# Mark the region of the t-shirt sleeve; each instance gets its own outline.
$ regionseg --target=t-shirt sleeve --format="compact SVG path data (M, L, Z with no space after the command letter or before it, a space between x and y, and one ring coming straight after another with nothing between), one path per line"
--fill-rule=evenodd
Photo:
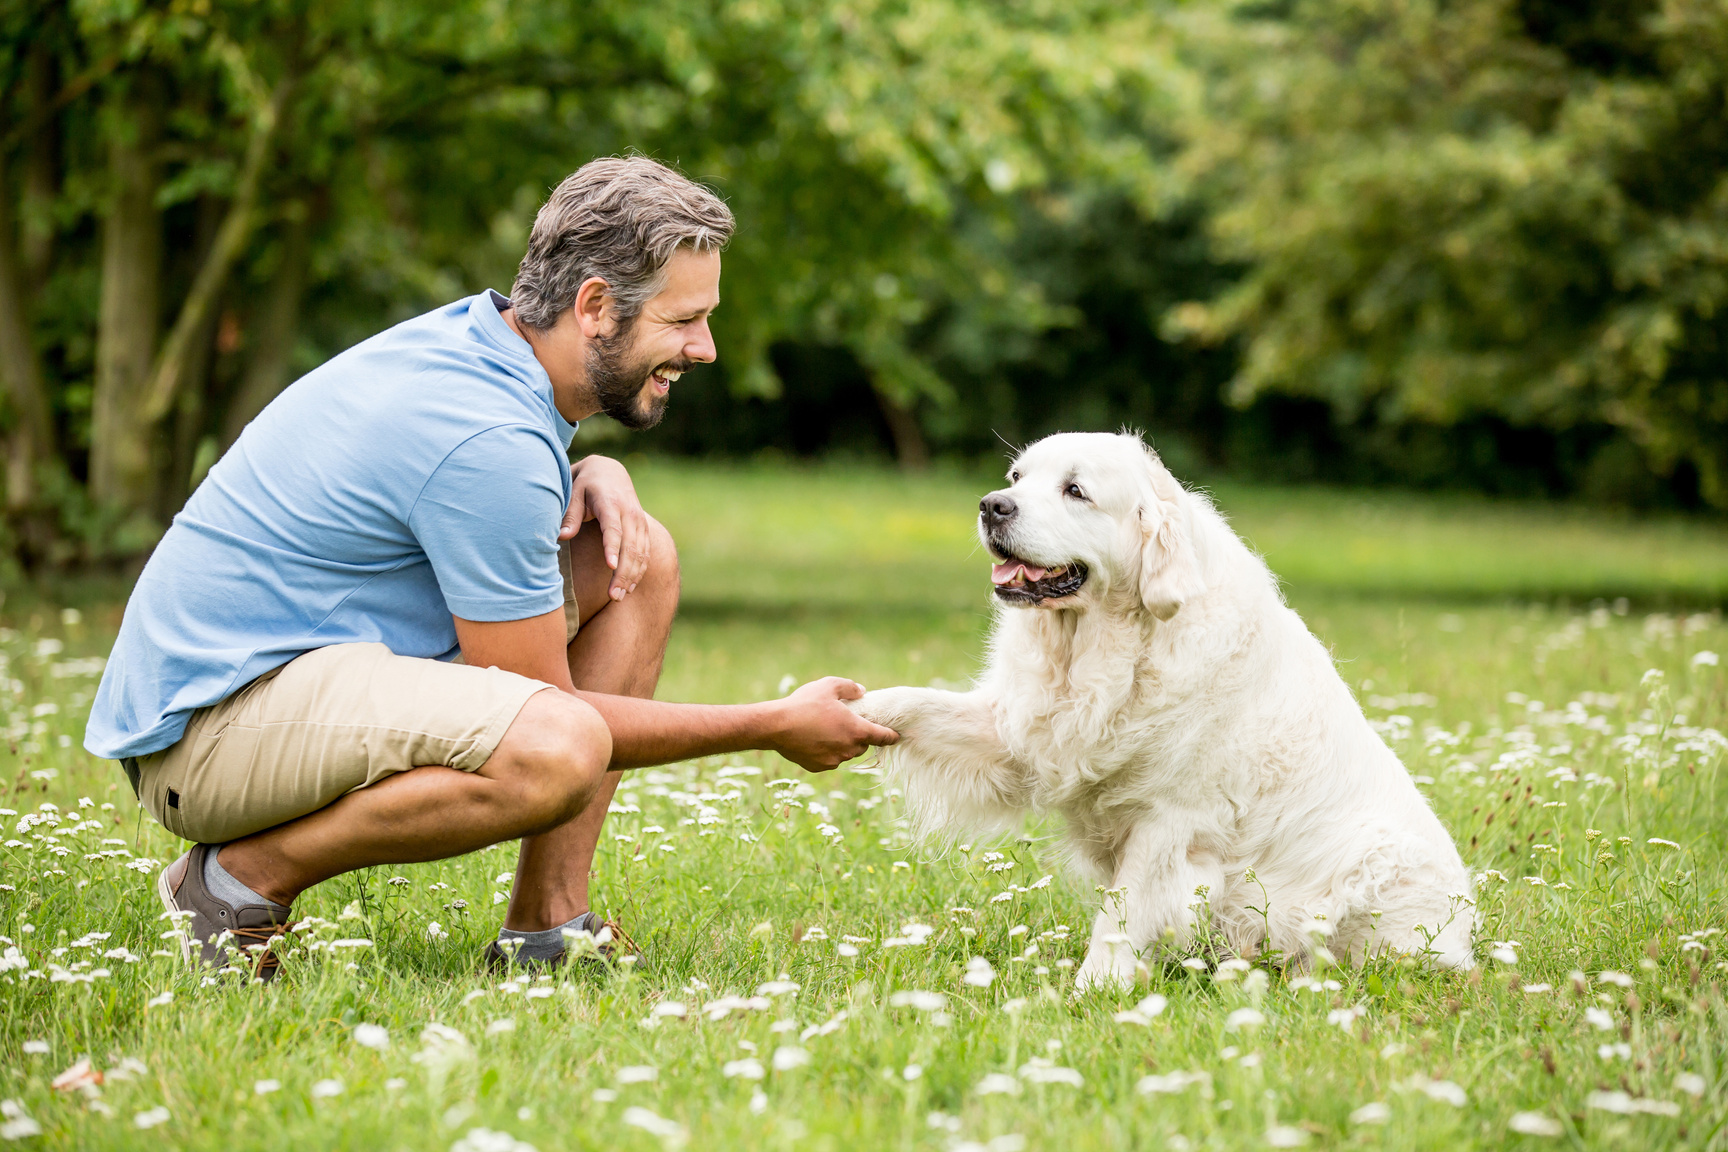
M408 524L428 558L451 613L480 623L524 619L562 607L563 588L558 563L558 533L567 500L558 469L567 467L543 435L525 426L502 426L473 436L451 452L428 479L410 514Z

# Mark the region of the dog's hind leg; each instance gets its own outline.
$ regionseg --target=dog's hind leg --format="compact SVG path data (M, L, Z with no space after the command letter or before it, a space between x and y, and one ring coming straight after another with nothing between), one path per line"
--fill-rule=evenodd
M1076 987L1082 991L1096 985L1127 986L1134 981L1139 960L1152 948L1184 953L1192 941L1197 920L1213 896L1222 892L1225 876L1217 855L1194 847L1194 824L1178 815L1135 827L1119 852L1114 881L1097 916L1087 954L1077 974Z

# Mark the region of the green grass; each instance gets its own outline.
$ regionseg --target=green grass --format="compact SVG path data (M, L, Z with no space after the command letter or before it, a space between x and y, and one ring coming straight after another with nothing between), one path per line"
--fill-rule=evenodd
M1219 502L1289 582L1290 594L1428 793L1474 869L1494 871L1479 892L1484 965L1476 976L1438 975L1392 962L1323 974L1336 988L1155 965L1145 989L1069 999L1096 897L1051 864L1051 828L937 857L907 846L898 803L867 773L806 776L768 756L732 756L632 774L598 865L598 905L622 917L649 954L642 971L574 971L539 986L501 986L477 967L513 849L341 878L302 899L310 940L369 939L370 946L300 952L273 988L204 982L161 949L150 875L127 860L172 858L180 845L141 816L116 771L75 748L95 680L77 660L103 654L119 619L112 585L14 590L0 613L0 700L12 747L0 749L1 804L21 814L57 804L59 826L3 818L0 927L30 967L0 974L0 1098L16 1100L43 1129L28 1147L448 1149L482 1127L541 1148L655 1149L662 1139L624 1120L648 1109L695 1148L1015 1148L1267 1148L1269 1133L1317 1148L1722 1147L1728 1014L1721 990L1724 913L1722 738L1728 723L1728 667L1696 662L1699 651L1728 652L1718 614L1728 550L1720 524L1610 522L1563 510L1345 493L1218 489ZM726 701L775 694L782 679L841 672L870 684L962 682L976 669L987 617L970 513L990 478L650 465L638 469L643 500L680 538L686 588L661 696ZM54 1092L48 1081L85 1053L111 1076L98 1097ZM700 1006L784 978L800 987L710 1021ZM1591 1106L1593 1093L1622 1093L1678 1112L1628 1114ZM1539 1112L1562 1130L1554 1139L1511 1132L1515 1113ZM24 977L54 964L110 971L90 983ZM1113 1019L1153 991L1169 1003L1148 1025ZM1147 1075L1203 1074L1175 1093L1138 1090ZM946 1019L892 997L910 990L942 993ZM421 1038L434 1021L464 1037L439 1057ZM935 929L922 946L884 948L910 922ZM354 1042L360 1022L390 1030L384 1052ZM996 971L988 988L961 982L975 955ZM1040 1082L1035 1058L1072 1071L1080 1083ZM1485 957L1494 940L1518 942L1516 966ZM653 1005L669 1000L692 1009L646 1028ZM1265 1023L1230 1032L1230 1013L1252 1005ZM774 1070L777 1047L803 1048L810 1062ZM619 1084L620 1068L653 1066L654 1080ZM761 1081L725 1072L749 1058L765 1066ZM134 1118L161 1106L171 1118L145 1131ZM1358 1109L1381 1103L1384 1123L1351 1122ZM985 850L1003 851L1015 868L989 873ZM979 1094L999 1074L1019 1092ZM871 938L841 956L842 936Z

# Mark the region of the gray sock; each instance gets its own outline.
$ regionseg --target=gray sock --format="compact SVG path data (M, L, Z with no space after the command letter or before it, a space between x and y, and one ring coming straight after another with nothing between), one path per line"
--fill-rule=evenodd
M212 895L236 908L256 904L274 908L282 907L241 883L222 867L218 859L219 849L214 848L206 854L203 879L206 887Z
M559 958L565 950L564 930L597 933L603 924L597 915L590 911L578 915L562 925L543 931L523 931L501 928L498 937L502 949L510 955L509 941L521 941L512 959L522 961L549 961Z

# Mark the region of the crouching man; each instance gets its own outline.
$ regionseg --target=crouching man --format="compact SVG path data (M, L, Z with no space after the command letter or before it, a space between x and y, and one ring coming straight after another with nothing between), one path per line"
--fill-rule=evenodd
M517 873L493 961L560 963L566 930L598 932L587 879L619 770L744 749L772 749L809 770L824 770L896 736L844 707L863 690L848 680L825 678L775 702L724 707L652 701L679 590L671 536L642 510L624 467L600 456L567 463L577 421L602 410L632 429L655 425L681 372L716 355L707 320L719 301L720 253L734 226L729 209L710 192L646 158L596 160L562 182L539 213L510 298L486 291L394 327L340 354L293 384L251 423L177 516L137 582L92 711L85 747L122 763L145 809L194 848L164 869L157 888L168 911L189 914L189 951L214 964L223 932L253 956L257 976L273 978L279 961L267 943L289 924L294 898L317 882L358 868L447 858L520 837Z

